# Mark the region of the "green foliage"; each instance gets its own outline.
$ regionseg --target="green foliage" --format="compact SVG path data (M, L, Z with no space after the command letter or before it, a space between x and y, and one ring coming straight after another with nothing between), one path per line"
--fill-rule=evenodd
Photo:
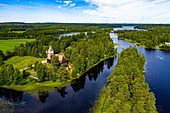
M63 81L64 80L69 78L70 77L66 75L68 75L68 71L66 69L62 64L59 68L58 72L57 73L57 74L59 78L59 80Z
M5 57L5 56L2 50L0 50L0 57L3 58L4 61Z
M0 66L2 66L4 64L3 57L0 57Z
M95 104L94 108L91 109L91 112L97 113L101 113L105 112L108 113L136 113L157 113L155 105L155 98L153 93L149 91L149 87L147 83L145 83L145 78L143 74L144 66L145 62L145 58L137 51L136 47L133 48L131 47L124 50L123 50L121 54L119 56L118 62L116 66L108 78L107 82L108 84L107 88L104 88Z
M13 50L15 46L19 46L21 44L25 44L23 43L35 41L35 39L12 39L10 40L0 40L0 50L3 50L1 51L6 52L8 50Z
M170 49L170 47L163 44L166 42L170 42L170 27L156 27L148 29L148 31L126 31L128 30L121 31L117 31L118 33L118 38L123 39L128 39L132 40L132 43L136 43L141 45L142 46L143 46L148 49L155 49L157 45L158 46L162 49L166 49L166 50Z
M22 85L21 84L23 85L27 83L26 79L25 78L29 75L31 74L27 72L25 72L25 69L21 74L19 70L20 69L15 68L15 70L12 64L7 65L9 66L2 65L0 68L0 85L8 85L13 84L18 85L18 84Z
M38 63L36 66L36 68L37 76L40 82L45 81L45 77L47 76L47 69L46 65L41 64L43 63Z
M58 56L57 58L57 56L53 56L51 62L52 66L59 66Z
M33 64L37 61L42 61L46 59L43 59L39 58L24 56L26 57L15 56L13 57L12 57L4 62L6 63L4 64L12 64L15 68L22 69L28 66L29 65L31 64L29 63Z
M96 32L98 33L87 34L89 35L82 40L77 41L79 42L75 42L71 44L71 48L67 48L64 52L66 57L68 61L74 65L73 67L75 68L72 73L74 73L71 75L75 76L78 75L75 73L79 73L80 75L92 66L98 62L102 59L115 55L116 51L115 47L114 49L114 44L112 40L110 38L109 33L102 31L104 30L100 30Z
M26 103L24 102L17 104L12 102L8 102L0 98L0 113L10 113L14 112L14 109L18 107L21 107L26 106Z

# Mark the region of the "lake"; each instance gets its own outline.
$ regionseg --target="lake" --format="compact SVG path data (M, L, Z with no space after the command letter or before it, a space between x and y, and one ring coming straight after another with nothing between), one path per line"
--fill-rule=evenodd
M118 57L117 56L113 58L110 58L100 63L82 76L71 84L58 90L50 92L38 92L33 95L23 92L8 89L0 88L0 97L7 101L11 101L17 103L26 102L26 107L16 108L14 112L17 113L57 113L87 113L93 105L99 94L102 88L107 85L107 78L110 74L116 65ZM156 106L159 112L164 113L168 113L170 110L170 73L170 53L157 50L147 50L143 48L137 46L138 51L145 55L146 60L145 67L145 77L146 81L149 85L150 91L154 92L156 99ZM131 46L135 46L135 44L132 44L123 40L119 40L114 33L110 33L114 43L118 43L122 46L117 46L119 54L124 48Z

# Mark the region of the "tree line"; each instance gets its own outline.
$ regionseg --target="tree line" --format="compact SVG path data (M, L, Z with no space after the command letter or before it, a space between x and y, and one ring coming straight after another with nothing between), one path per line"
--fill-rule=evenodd
M122 25L116 24L0 24L0 40L15 39L24 39L22 38L29 39L34 39L38 37L39 36L47 35L56 36L62 34L73 32L82 32L95 31L99 29L105 28L106 29L120 26ZM19 32L20 31L22 32Z
M145 59L143 54L141 57L141 53L138 53L138 51L136 47L130 47L126 49L122 51L122 52L119 56L118 62L116 66L113 70L112 72L107 79L107 87L104 87L104 88L95 104L94 108L91 109L91 112L98 113L104 113L102 112L111 113L118 113L116 112L123 113L157 113L157 111L155 105L155 98L153 92L149 92L149 87L147 83L145 83L145 77L143 73L144 69Z
M12 64L8 65L1 65L0 68L0 86L3 85L8 85L12 84L19 85L23 85L27 83L27 79L26 78L31 74L25 71L25 70L21 72L20 71L19 69L15 68L14 68Z
M118 38L121 39L129 39L140 44L140 45L144 45L147 49L153 49L157 47L155 46L159 46L162 49L169 48L170 50L170 47L166 45L165 46L165 42L170 42L170 27L155 27L153 28L148 28L148 31L137 31L133 30L135 31L130 30L116 31L118 34Z

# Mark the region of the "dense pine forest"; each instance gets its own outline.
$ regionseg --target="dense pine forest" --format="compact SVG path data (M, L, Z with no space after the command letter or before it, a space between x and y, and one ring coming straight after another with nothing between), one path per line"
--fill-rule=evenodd
M122 52L119 56L118 62L116 66L108 78L107 83L108 83L107 87L104 87L104 88L100 95L98 100L97 100L95 105L93 109L91 109L91 112L98 113L104 113L102 112L111 113L156 113L155 100L155 98L153 92L149 92L149 87L147 83L145 83L145 76L143 75L145 60L144 56L139 53L136 47L130 47L126 49L122 51Z
M119 39L129 39L125 41L131 41L129 42L135 43L139 45L148 49L155 49L170 50L170 46L168 46L164 43L166 42L170 42L170 27L154 27L152 26L152 28L148 28L148 31L132 31L130 30L116 31L118 34ZM150 27L151 27L151 26L147 26Z

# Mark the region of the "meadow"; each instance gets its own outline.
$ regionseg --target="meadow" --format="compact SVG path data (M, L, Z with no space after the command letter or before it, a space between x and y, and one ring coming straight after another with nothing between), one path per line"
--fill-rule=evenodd
M42 61L46 59L44 58L39 58L27 56L23 57L17 56L15 56L5 61L6 64L12 64L15 68L22 69L26 67L30 64L33 64L37 61Z
M23 33L27 31L25 31L11 31L14 33Z
M33 41L37 40L35 39L12 39L10 40L0 40L0 50L3 50L1 51L6 52L8 50L14 50L12 49L16 46L19 46L20 44Z

